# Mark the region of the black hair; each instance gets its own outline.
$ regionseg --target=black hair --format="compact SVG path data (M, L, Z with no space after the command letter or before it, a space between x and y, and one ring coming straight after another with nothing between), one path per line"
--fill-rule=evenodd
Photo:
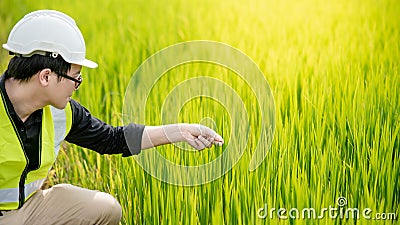
M7 69L5 73L5 79L12 77L17 80L20 80L21 82L28 81L37 73L42 70L47 68L50 69L57 74L61 73L66 74L71 68L71 63L66 62L59 54L55 59L49 55L46 56L35 54L30 57L15 56L11 59L8 65ZM62 77L59 76L60 81Z

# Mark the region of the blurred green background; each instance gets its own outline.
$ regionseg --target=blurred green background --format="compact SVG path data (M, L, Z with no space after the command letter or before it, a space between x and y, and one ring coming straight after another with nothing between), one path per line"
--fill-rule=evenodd
M120 1L102 0L38 1L2 0L0 6L0 42L4 44L14 24L27 13L39 9L53 9L61 11L74 18L86 39L87 57L99 63L98 69L84 69L84 84L73 96L97 117L114 125L122 125L121 112L126 88L134 71L149 56L170 45L191 40L211 40L226 43L246 53L262 70L272 89L276 106L276 129L274 141L266 159L256 171L248 172L248 166L253 148L257 143L256 135L250 132L250 143L243 158L232 170L216 181L198 187L182 187L170 185L154 179L140 168L133 159L116 156L100 156L90 151L70 145L66 146L55 167L57 178L51 178L54 183L64 182L111 193L119 200L123 208L123 224L397 224L399 220L330 219L327 215L322 219L278 219L276 213L263 219L257 215L260 207L291 209L313 207L319 212L325 207L337 207L336 200L343 195L348 201L347 207L363 209L371 207L373 217L378 213L396 213L399 217L400 187L399 181L400 167L400 75L400 4L397 0L374 1L347 0L327 1L314 0L252 1L184 1L180 0L162 1ZM180 114L179 120L196 123L215 111L216 130L231 137L230 117L212 101L200 103L193 100ZM258 125L258 113L251 110L255 100L240 80L220 68L206 68L207 75L229 83L240 95L253 116L249 126L253 131ZM145 122L152 125L160 124L159 113L163 97L172 89L171 84L188 78L184 68L175 72L174 82L166 78L160 81L160 90L152 95L153 104L145 109L150 113ZM196 155L182 156L187 153L176 153L175 146L163 146L156 149L172 160L193 162L198 156L204 161L216 153L220 154L224 148L212 148ZM0 52L0 70L5 71L9 58L8 53L4 50ZM236 134L235 138L243 138L243 134Z

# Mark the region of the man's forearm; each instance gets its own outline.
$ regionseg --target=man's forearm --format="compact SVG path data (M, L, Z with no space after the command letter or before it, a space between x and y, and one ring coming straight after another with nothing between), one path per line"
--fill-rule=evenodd
M165 144L173 143L181 141L185 140L184 139L181 130L182 129L184 129L184 124L170 124L172 125L154 126L146 126L143 133L142 140L142 149L145 149Z

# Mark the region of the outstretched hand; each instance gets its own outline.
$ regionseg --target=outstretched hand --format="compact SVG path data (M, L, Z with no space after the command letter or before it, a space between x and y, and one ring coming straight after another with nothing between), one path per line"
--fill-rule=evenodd
M143 133L141 149L145 149L165 144L173 143L177 142L184 141L196 149L201 150L207 147L210 147L214 144L221 146L224 142L223 138L213 130L205 126L198 124L191 124L181 123L179 124L174 124L158 126L146 126Z
M217 133L213 130L205 126L198 124L182 124L180 127L181 132L183 137L185 141L193 147L199 150L201 150L207 147L209 148L214 144L221 146L224 142L223 138Z

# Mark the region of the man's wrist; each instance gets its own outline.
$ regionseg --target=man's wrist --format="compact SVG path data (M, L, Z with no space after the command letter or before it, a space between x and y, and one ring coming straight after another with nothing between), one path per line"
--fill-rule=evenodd
M164 130L165 134L165 135L170 142L173 143L178 142L185 141L184 134L184 133L189 131L190 127L190 125L186 123L178 123L180 124L176 124L166 125Z

